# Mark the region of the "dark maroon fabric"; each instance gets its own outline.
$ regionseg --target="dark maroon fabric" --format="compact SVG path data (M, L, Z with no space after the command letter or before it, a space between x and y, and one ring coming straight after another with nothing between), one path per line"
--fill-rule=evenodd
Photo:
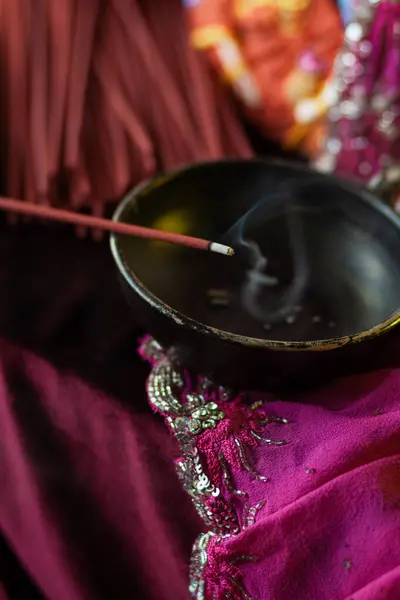
M0 247L0 599L88 600L106 598L132 598L178 600L187 598L188 563L191 545L200 527L189 500L180 489L171 460L175 449L161 421L153 416L145 400L144 383L148 368L137 357L136 339L140 332L120 293L107 245L77 240L70 231L23 224L16 228L1 228Z
M176 449L159 417L152 414L146 402L144 384L148 369L137 356L137 339L142 333L120 293L107 244L76 240L70 230L34 225L0 229L0 600L20 599L79 600L111 599L179 600L187 598L188 566L191 545L201 527L189 500L180 488L172 464ZM393 362L397 362L399 348L392 347ZM262 535L263 544L270 539Z

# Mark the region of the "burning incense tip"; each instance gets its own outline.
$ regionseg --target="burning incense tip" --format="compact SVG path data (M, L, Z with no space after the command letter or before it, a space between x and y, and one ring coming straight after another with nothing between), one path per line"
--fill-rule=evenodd
M81 214L34 203L22 201L11 198L0 197L0 210L48 219L60 222L69 223L111 232L115 234L136 236L141 238L165 242L202 250L207 250L229 256L234 256L234 250L228 246L207 240L181 234L176 234L169 232L118 221L105 219L90 215Z
M211 242L209 246L209 251L219 253L228 256L233 256L235 253L233 249L231 247L221 244L215 242Z

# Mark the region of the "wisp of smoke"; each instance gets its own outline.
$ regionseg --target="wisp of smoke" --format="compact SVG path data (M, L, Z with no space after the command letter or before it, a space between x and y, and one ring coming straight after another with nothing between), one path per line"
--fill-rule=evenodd
M317 181L321 178L317 175L300 183L296 181L287 181L277 191L263 199L248 211L232 226L224 237L227 242L232 245L249 266L246 273L242 288L242 303L247 312L260 322L271 323L281 321L293 313L294 307L300 303L305 293L309 280L309 267L300 207L297 201L297 193L306 185ZM292 277L290 283L282 290L277 278L269 273L269 257L265 256L256 237L255 229L260 230L260 223L267 229L268 222L279 217L284 217L287 225L287 244L290 254L292 266Z
M327 298L328 288L324 282L330 281L330 273L323 270L324 258L315 252L334 251L333 234L330 225L342 224L334 231L339 246L342 233L349 236L352 231L356 238L366 244L377 242L379 221L361 219L362 207L357 200L360 196L360 189L356 184L338 179L333 180L317 174L300 179L287 180L251 208L232 226L224 237L225 242L234 247L238 257L238 263L241 274L241 303L244 310L267 329L273 324L285 321L290 324L298 321L298 313L303 315L300 321L303 336L309 318L320 319L319 313L310 318L310 311L330 310L329 303L338 301L333 292L332 299ZM331 246L322 244L315 250L315 233L324 226ZM354 285L349 279L349 271L344 268L342 272L336 270L332 277L339 277L339 285ZM319 235L324 238L324 232L320 231ZM335 319L335 326L340 327Z

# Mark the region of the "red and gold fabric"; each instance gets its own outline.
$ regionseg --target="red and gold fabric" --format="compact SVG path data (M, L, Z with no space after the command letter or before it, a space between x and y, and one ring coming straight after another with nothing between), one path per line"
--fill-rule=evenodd
M313 154L317 147L325 114L334 95L326 92L333 63L342 39L342 28L339 13L331 0L186 0L191 42L197 49L205 51L225 82L231 86L241 101L247 114L263 131L269 137L277 140L288 148L299 148L308 154Z

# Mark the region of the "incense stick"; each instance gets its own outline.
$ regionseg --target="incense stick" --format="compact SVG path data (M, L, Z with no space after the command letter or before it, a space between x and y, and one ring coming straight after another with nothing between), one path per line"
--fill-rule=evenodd
M234 250L230 247L219 243L190 236L163 231L131 224L118 222L93 216L72 212L43 205L39 205L10 198L0 198L0 210L67 223L82 225L86 227L104 230L109 232L165 242L202 250L206 250L229 256L234 256Z

